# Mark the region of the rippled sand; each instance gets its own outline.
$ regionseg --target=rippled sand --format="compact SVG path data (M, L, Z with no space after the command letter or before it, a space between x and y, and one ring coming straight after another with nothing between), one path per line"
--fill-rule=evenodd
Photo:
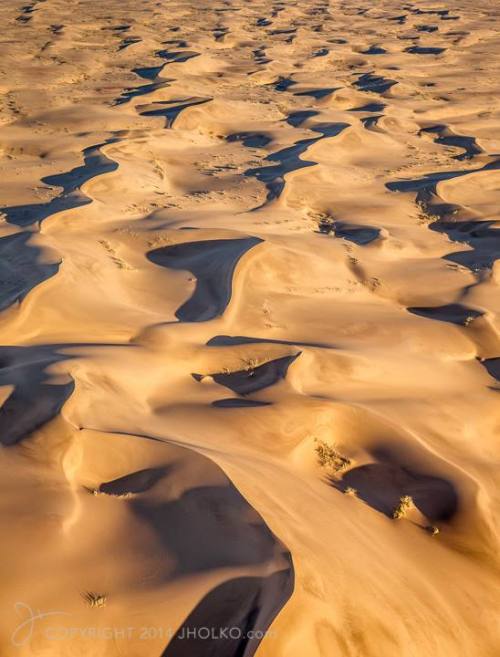
M500 8L492 0L432 2L301 0L170 0L30 0L0 3L0 296L1 586L0 654L11 657L497 657L500 650L499 476L500 398Z

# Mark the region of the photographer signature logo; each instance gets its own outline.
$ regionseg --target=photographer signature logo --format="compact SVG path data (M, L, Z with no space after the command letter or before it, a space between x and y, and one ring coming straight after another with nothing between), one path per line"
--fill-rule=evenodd
M18 615L24 618L17 626L11 636L11 641L14 646L21 647L29 643L33 635L36 623L48 617L61 616L68 616L71 614L60 611L41 612L40 610L33 610L28 604L21 602L16 602L14 607Z

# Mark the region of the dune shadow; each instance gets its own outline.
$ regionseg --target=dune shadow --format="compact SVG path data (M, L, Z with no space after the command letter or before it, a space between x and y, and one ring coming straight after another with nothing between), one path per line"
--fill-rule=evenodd
M486 369L489 374L498 381L500 381L500 357L495 357L497 358L493 358L482 360L481 363Z
M130 36L123 39L118 47L118 51L122 51L130 46L140 42L143 40L139 37Z
M272 561L283 551L283 547L260 517L229 481L227 485L201 486L185 490L176 498L166 501L158 501L146 498L132 498L129 502L132 512L150 527L175 563L173 577L225 568L258 565Z
M350 109L349 111L354 112L382 112L386 106L384 103L368 103L362 106Z
M421 133L433 133L437 135L433 142L441 145L461 148L465 151L463 153L452 157L459 161L473 158L473 157L482 153L483 151L477 143L475 138L471 136L450 134L448 126L444 124L437 124L422 129Z
M159 79L147 84L136 87L129 87L122 92L119 97L114 100L114 105L119 105L127 103L133 98L148 94L165 87L170 86L171 79Z
M387 189L398 192L417 192L416 203L436 219L428 225L431 230L446 234L451 241L464 243L473 248L460 252L455 252L445 255L444 259L464 266L471 270L476 272L482 269L490 269L500 255L500 233L497 220L463 221L456 221L452 220L454 213L461 209L460 205L449 203L439 202L439 196L437 192L437 184L441 181L449 180L475 173L500 169L500 158L479 168L445 172L430 173L421 178L393 181L385 184ZM441 126L436 126L432 128L437 130ZM468 144L472 150L474 144ZM456 159L465 159L460 156ZM462 147L467 147L463 142ZM467 150L464 155L468 155Z
M165 63L159 66L149 67L142 67L134 68L133 71L135 73L140 77L147 80L154 81L158 76L161 72L165 65Z
M190 271L196 278L196 286L192 297L176 311L176 316L180 321L189 322L199 322L209 320L223 314L230 301L232 293L232 280L235 268L242 256L253 247L261 242L260 238L248 237L239 239L211 240L192 242L159 248L147 253L147 257L154 264L173 269Z
M373 508L390 518L403 495L410 495L418 509L431 521L444 521L449 520L457 513L459 502L458 495L453 485L447 480L437 477L421 474L395 463L372 463L351 469L342 476L341 480L332 482L335 487L342 491L350 487L357 491L357 496Z
M277 162L277 164L249 169L244 172L245 176L254 177L259 181L265 184L267 191L266 203L280 197L285 187L285 176L291 172L316 165L316 161L303 160L300 156L306 152L309 147L321 139L335 136L341 133L350 124L340 123L319 123L309 128L314 132L320 133L321 136L299 140L292 145L267 156L265 160L271 162ZM298 127L301 123L314 114L309 111L292 113L287 119L288 124ZM259 209L263 204L254 209Z
M263 148L267 145L272 141L271 137L270 137L263 133L246 131L228 135L226 139L228 143L242 142L245 147L252 148Z
M245 395L253 393L273 385L281 379L285 378L289 367L300 354L300 352L292 356L287 356L269 361L259 366L250 366L246 369L227 373L217 373L208 375L218 384L228 388L238 395ZM205 377L203 375L193 374L193 378L200 381Z
M385 49L380 46L376 45L371 45L368 49L361 51L361 54L368 55L380 55L388 53Z
M227 398L214 401L210 404L214 407L219 408L236 408L255 407L259 407L272 405L272 403L268 402L252 400L236 398Z
M62 187L62 192L50 201L45 203L39 203L16 206L1 207L0 211L5 214L9 223L21 226L25 226L41 221L54 214L65 210L74 209L91 203L92 199L79 190L84 183L97 176L114 171L118 168L118 164L100 152L103 145L116 142L117 138L112 138L103 143L84 149L83 154L84 164L64 173L46 176L40 180L44 183L51 186Z
M393 86L397 84L397 81L383 77L384 76L374 75L369 73L365 73L360 75L358 79L353 85L362 91L365 91L382 94L388 91Z
M328 96L339 90L341 87L332 88L328 87L329 88L315 88L293 93L298 97L310 96L317 100L319 100Z
M483 315L483 312L472 309L460 304L449 304L444 306L432 307L408 307L407 310L413 314L421 316L426 318L438 320L464 326L467 326L469 322Z
M204 104L213 99L210 98L189 98L181 100L159 101L156 103L164 106L157 109L153 109L139 112L140 116L155 117L165 117L166 122L164 127L167 129L172 128L176 119L183 110L194 106Z
M335 233L335 237L345 239L361 246L366 245L376 240L380 237L380 229L369 226L358 225L337 221L331 226L331 230Z
M58 414L64 404L74 391L75 383L68 375L66 383L50 383L50 375L46 374L46 369L57 362L69 360L75 356L59 354L58 349L70 346L89 346L76 344L68 345L64 344L58 345L53 344L22 347L0 346L0 386L10 386L13 390L0 407L0 444L7 446L15 445Z
M435 47L412 46L404 50L410 54L425 55L437 55L442 53L446 50L445 48Z
M496 260L500 258L500 232L497 221L470 221L456 222L439 220L430 225L431 230L444 233L453 241L467 244L473 249L445 255L445 259L464 266L474 271L491 268Z
M402 192L419 192L424 191L436 194L436 186L439 182L453 179L482 171L495 170L500 168L500 160L496 160L476 169L469 169L441 172L435 172L427 174L420 178L392 181L385 184L386 188L391 191Z
M160 657L252 657L255 653L274 619L293 593L293 571L291 567L265 577L241 577L232 579L216 587L204 597L176 631L171 641L162 653Z
M109 495L116 496L125 495L129 493L137 494L145 492L149 490L158 482L166 476L172 471L173 466L163 467L147 468L126 475L111 481L100 484L98 491Z
M164 59L169 63L183 63L193 58L200 56L200 53L193 51L186 51L188 50L178 51L160 50L155 53L157 57Z
M5 309L14 303L23 299L29 291L44 281L55 275L59 269L59 264L42 264L37 261L41 251L38 247L28 244L32 233L24 232L0 238L0 311Z
M299 127L302 123L308 119L313 117L319 114L319 112L314 110L298 110L290 113L286 119L286 122L290 125L294 127Z
M273 153L265 158L266 161L279 163L267 166L248 169L244 172L244 176L254 177L259 181L265 184L267 191L267 195L266 202L279 198L285 186L284 176L288 173L308 167L313 166L317 163L313 161L302 160L300 157L309 147L320 138L317 137L297 141L294 145Z
M243 336L235 336L219 335L213 337L207 342L207 346L230 346L248 344L276 344L294 346L325 348L330 349L334 347L331 344L323 343L280 340L277 339L259 338Z
M14 389L0 407L0 443L5 446L11 446L17 443L57 415L64 403L70 396L74 389L74 381L63 384L55 384L47 383L43 374L43 368L38 364L20 366L13 375L5 366L0 371L0 385L13 385ZM0 352L0 358L4 355L5 349L15 349L1 347Z

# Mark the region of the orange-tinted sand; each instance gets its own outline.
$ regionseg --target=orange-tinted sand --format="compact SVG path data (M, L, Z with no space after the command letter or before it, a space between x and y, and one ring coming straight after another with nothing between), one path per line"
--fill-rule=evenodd
M500 653L499 469L500 441L500 8L494 0L409 1L261 0L4 0L0 5L0 410L1 522L0 653L1 657L497 657ZM400 520L392 516L403 496L413 499Z

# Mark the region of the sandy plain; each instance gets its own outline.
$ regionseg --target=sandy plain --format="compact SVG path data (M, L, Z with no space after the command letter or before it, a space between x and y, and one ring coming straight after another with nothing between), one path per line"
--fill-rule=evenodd
M499 471L500 449L500 229L500 6L488 0L446 2L201 0L33 0L0 3L0 302L1 580L0 655L49 657L497 657L500 653ZM404 519L392 516L405 494L414 501Z

